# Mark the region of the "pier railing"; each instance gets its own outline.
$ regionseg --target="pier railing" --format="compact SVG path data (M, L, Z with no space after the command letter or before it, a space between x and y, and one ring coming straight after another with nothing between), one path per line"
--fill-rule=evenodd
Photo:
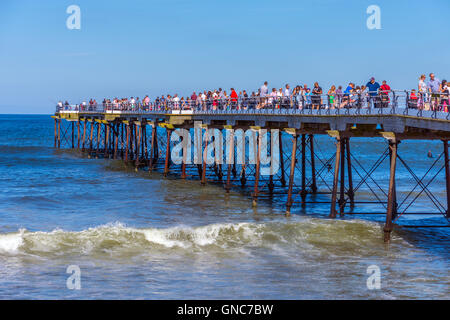
M397 114L410 115L428 118L436 118L449 120L450 99L448 94L437 94L419 93L407 91L390 91L379 93L350 93L318 95L310 94L303 95L283 96L276 95L229 98L184 99L176 97L171 99L160 99L147 103L140 102L134 103L128 102L109 102L97 104L63 105L59 104L56 108L56 112L105 113L134 113L138 114L155 113L216 114L232 113L245 114L277 114L344 115Z

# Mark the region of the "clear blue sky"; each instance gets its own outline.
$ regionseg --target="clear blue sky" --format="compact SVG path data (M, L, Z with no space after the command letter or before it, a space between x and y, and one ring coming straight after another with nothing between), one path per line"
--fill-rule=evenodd
M52 113L59 98L74 103L90 98L137 96L177 93L183 95L199 89L210 89L218 87L256 90L264 80L269 81L269 87L280 87L287 82L293 85L318 81L326 90L331 84L344 85L351 81L361 84L374 75L379 81L386 79L395 89L410 89L416 86L418 76L423 73L435 72L440 79L450 77L450 42L448 38L450 30L450 0L419 1L415 0L310 0L274 1L232 0L226 1L204 0L131 0L127 1L93 0L0 0L0 113ZM67 6L77 4L81 9L81 30L66 29ZM368 30L366 8L374 3L381 8L381 30Z

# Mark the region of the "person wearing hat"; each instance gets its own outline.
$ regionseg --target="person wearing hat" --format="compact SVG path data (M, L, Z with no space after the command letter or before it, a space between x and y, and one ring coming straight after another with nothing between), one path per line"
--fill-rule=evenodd
M368 107L371 108L378 94L378 91L380 87L380 83L376 82L374 77L372 77L368 83L366 84L366 88L367 86L369 92L369 96Z

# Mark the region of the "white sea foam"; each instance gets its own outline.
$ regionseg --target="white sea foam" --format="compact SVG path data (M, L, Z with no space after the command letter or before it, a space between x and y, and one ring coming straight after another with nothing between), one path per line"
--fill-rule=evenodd
M25 231L25 230L21 229L18 233L2 234L0 234L0 252L12 254L10 253L17 253L19 249L20 245L21 247L23 243L23 235Z
M311 219L302 219L293 221L276 221L261 223L250 222L234 223L220 223L201 226L180 226L168 228L149 228L141 229L128 227L120 223L108 224L75 232L58 229L50 232L26 232L22 230L17 233L0 235L0 253L21 253L62 255L71 253L78 254L120 254L126 252L148 252L152 250L160 250L177 248L181 250L188 250L195 248L202 251L214 248L226 250L232 248L238 249L259 247L272 248L278 252L282 248L301 248L313 252L331 250L330 254L347 246L356 247L379 247L380 230L378 224L359 223L352 221L334 221Z

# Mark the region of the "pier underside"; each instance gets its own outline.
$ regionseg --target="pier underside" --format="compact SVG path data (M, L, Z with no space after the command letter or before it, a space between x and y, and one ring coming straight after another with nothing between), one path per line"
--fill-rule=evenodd
M54 114L54 148L78 149L92 158L119 159L141 170L162 172L165 177L198 180L201 185L213 183L223 186L226 193L236 189L249 195L254 207L260 200L284 204L286 215L325 203L330 205L327 215L332 218L358 214L377 214L385 216L384 230L384 240L389 243L392 230L401 216L409 214L420 214L443 216L447 223L438 227L449 227L450 179L448 144L450 137L450 121L445 119L417 117L406 114L375 114L365 115L344 113L340 115L318 114L234 114L218 113L184 114L158 112L142 114L132 113L100 113L62 112ZM401 142L407 140L442 140L442 153L436 157L424 176L417 176L414 170L414 159L402 154ZM374 158L371 165L362 165L357 142L358 138L373 138L373 143L381 146L378 158ZM404 167L412 179L408 186L396 185L396 173L399 166ZM430 190L431 184L437 184L446 190L446 204ZM415 203L424 198L429 201L429 209L423 212L413 211ZM358 211L358 204L378 206L381 210L366 212ZM331 147L325 147L319 142L327 138L332 142ZM386 183L379 179L380 175L386 177Z

